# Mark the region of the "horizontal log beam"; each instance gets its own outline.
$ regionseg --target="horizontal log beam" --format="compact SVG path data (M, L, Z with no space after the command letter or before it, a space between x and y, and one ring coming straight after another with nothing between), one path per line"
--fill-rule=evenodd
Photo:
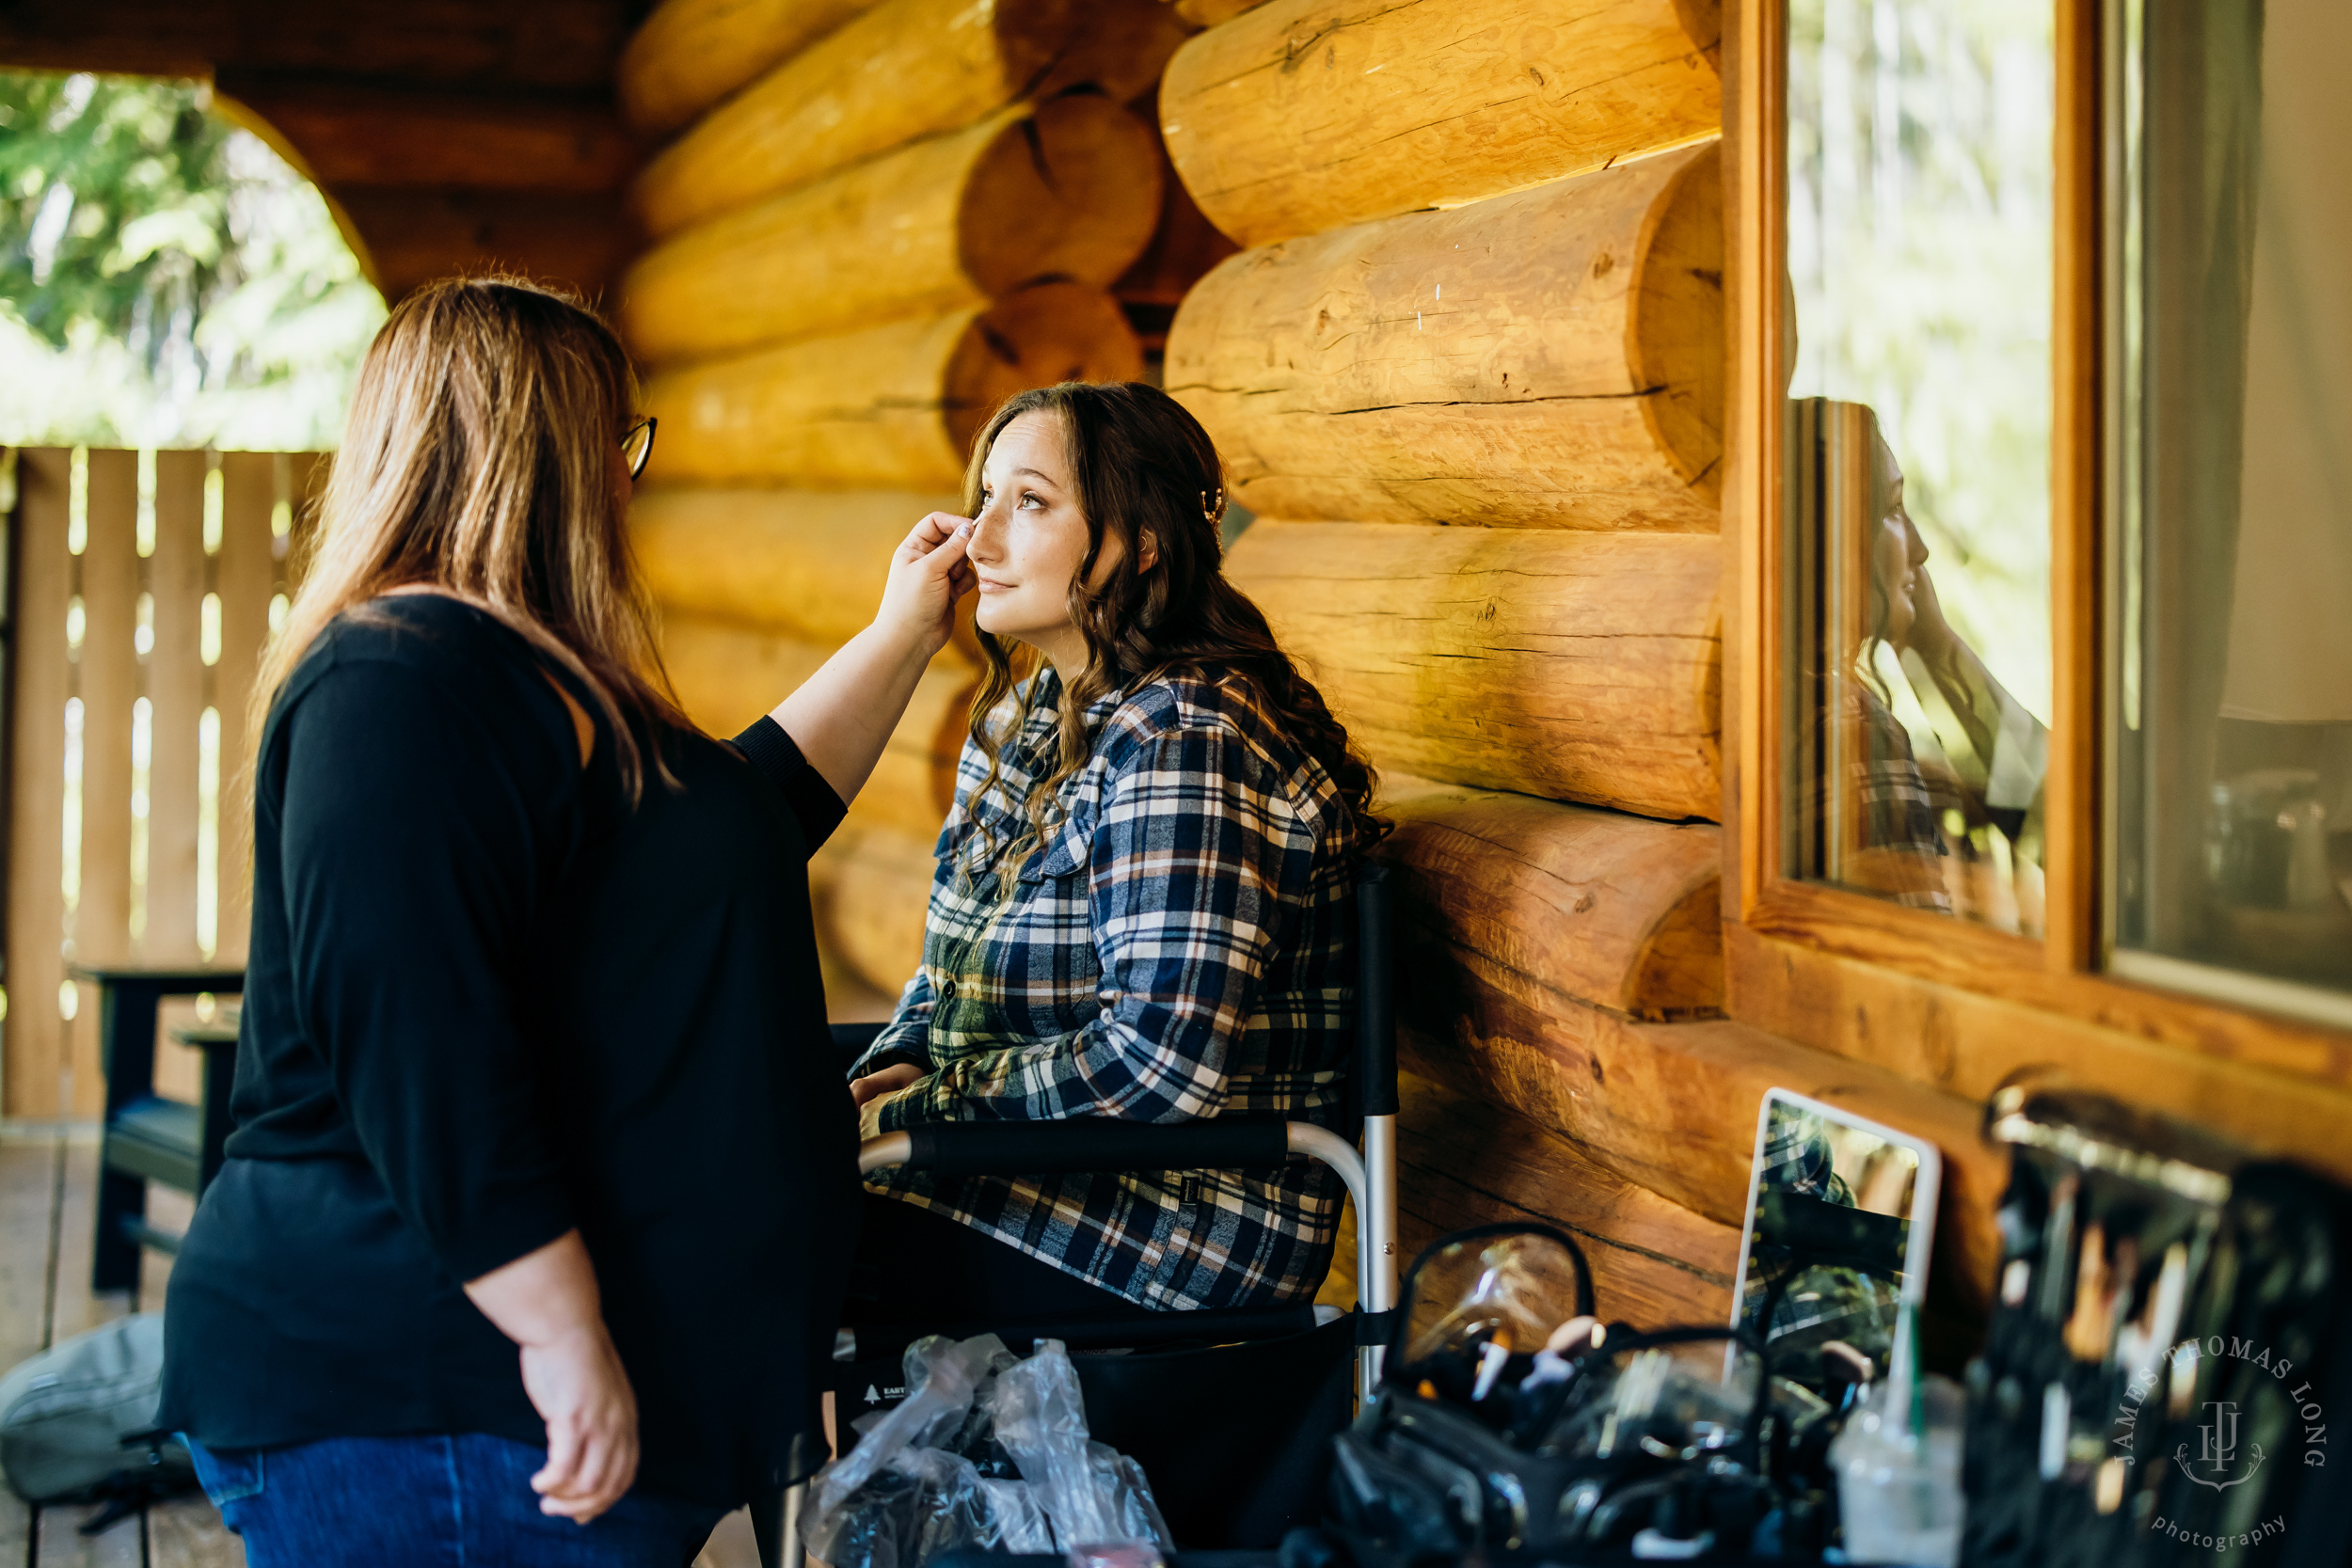
M1979 1104L1880 1069L1728 1022L1650 1024L1581 1004L1407 925L1401 1006L1407 1022L1405 1053L1411 1069L1507 1108L1557 1132L1622 1178L1726 1226L1741 1225L1761 1099L1770 1086L1789 1088L1924 1138L1944 1155L1944 1203L1937 1228L1934 1289L1941 1312L1951 1319L1982 1322L2000 1252L1994 1212L2006 1180L2006 1158L1982 1142Z
M625 0L344 0L330 6L315 0L15 0L0 9L0 61L17 68L202 78L218 71L294 72L357 79L599 91L606 87L629 22Z
M539 100L495 93L405 90L283 78L245 78L223 72L220 90L272 125L297 155L304 173L332 193L345 185L544 193L601 193L620 190L638 162L634 144L613 110L602 101Z
M1718 1013L1724 1000L1719 912L1722 833L1712 826L1678 826L1545 800L1389 775L1383 777L1381 809L1397 826L1378 856L1399 868L1411 919L1445 942L1581 1002L1656 1022Z
M956 495L870 491L810 492L771 489L650 486L638 493L629 514L630 541L648 588L666 611L737 623L819 645L835 646L867 626L878 605L893 553L918 519L932 511L960 512ZM968 657L977 657L967 624L960 629Z
M848 807L854 823L901 832L928 843L935 838L952 801L957 759L966 734L977 673L958 657L946 653L927 669L865 786ZM770 711L825 662L834 649L687 614L664 615L662 648L665 664L687 713L712 735L734 736Z
M697 483L754 482L818 488L960 489L972 439L993 407L1017 391L1066 380L1133 380L1142 373L1141 349L1115 302L1104 293L1071 284L1050 284L1020 292L988 309L877 327L849 336L811 341L658 373L645 388L646 405L662 420L660 460L665 479Z
M1410 1074L1404 1077L1399 1144L1401 1250L1415 1254L1451 1231L1475 1225L1530 1221L1556 1225L1579 1243L1592 1269L1597 1303L1604 1321L1625 1321L1640 1328L1727 1321L1739 1257L1740 1227L1708 1219L1621 1178L1583 1154L1573 1144L1509 1111Z
M810 880L819 946L858 979L895 998L921 964L929 893L936 865L931 839L849 823L810 863Z
M1184 182L1223 231L1251 246L1430 207L1449 208L1594 170L1714 135L1721 130L1720 0L1605 0L1565 10L1544 0L1279 0L1190 40L1170 62L1160 96L1165 135Z
M669 679L688 717L709 735L731 737L766 714L818 669L833 650L822 645L771 635L686 612L665 612L661 617L660 653Z
M623 333L640 358L661 361L718 355L900 318L931 317L977 306L1044 278L1104 287L1120 277L1151 242L1161 207L1161 159L1149 125L1103 97L1073 96L999 112L962 131L913 145L683 232L645 256L629 271L618 315Z
M630 124L649 135L665 135L684 127L699 114L870 6L874 0L662 0L630 38L618 63L614 86Z
M1234 499L1265 516L1712 533L1720 523L1724 354L1721 188L1712 145L1445 212L1412 214L1244 252L1220 265L1186 298L1168 340L1167 388L1204 423L1224 454Z
M1675 818L1717 816L1720 811L1720 554L1714 539L1693 536L1258 522L1233 546L1228 567L1377 763L1424 776Z
M597 298L636 248L632 225L614 196L465 191L430 191L342 186L331 196L356 234L371 279L389 300L398 299L423 282L455 275L504 271L567 285L590 299Z
M648 165L633 189L637 207L651 233L667 234L926 136L963 127L1019 99L1043 100L1073 87L1092 84L1112 101L1125 103L1152 84L1184 35L1182 25L1156 0L1007 0L978 8L964 0L882 0L712 110Z
M1398 1259L1400 1270L1450 1231L1501 1223L1549 1224L1570 1234L1586 1257L1601 1318L1645 1329L1728 1320L1741 1231L1692 1212L1594 1163L1569 1142L1499 1106L1409 1073L1400 1078ZM1352 1210L1344 1219L1331 1275L1318 1301L1343 1307L1355 1306L1356 1228ZM1553 1287L1562 1320L1573 1312L1573 1278L1565 1270Z

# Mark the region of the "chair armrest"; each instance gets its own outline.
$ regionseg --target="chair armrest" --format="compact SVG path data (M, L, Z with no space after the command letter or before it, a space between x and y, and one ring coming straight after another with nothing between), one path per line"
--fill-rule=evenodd
M861 1156L861 1168L868 1171L890 1164L940 1175L1127 1173L1215 1168L1261 1168L1280 1165L1291 1157L1287 1124L1279 1121L1215 1120L1164 1125L1086 1117L1068 1120L928 1123L868 1143Z

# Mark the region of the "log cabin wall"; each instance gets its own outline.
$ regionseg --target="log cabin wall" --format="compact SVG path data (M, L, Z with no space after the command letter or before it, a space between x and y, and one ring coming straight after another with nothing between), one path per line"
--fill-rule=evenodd
M1974 1106L1895 1071L1870 1069L1724 1020L1721 880L1724 322L1720 8L1709 0L1612 0L1569 13L1534 0L1278 0L1251 7L1213 0L1223 19L1177 52L1161 87L1162 126L1177 174L1205 214L1245 248L1190 292L1169 333L1166 385L1217 438L1233 500L1260 515L1228 562L1380 768L1406 895L1403 1001L1408 1027L1402 1203L1407 1249L1454 1226L1506 1217L1551 1219L1583 1238L1605 1313L1645 1324L1726 1318L1760 1095L1786 1085L1932 1137L1953 1157L1944 1309L1968 1316L1991 1266L1990 1203L2000 1176L1977 1147Z
M632 37L619 63L619 96L636 128L661 142L630 185L631 209L650 238L617 290L616 318L645 375L646 407L661 420L653 466L631 518L636 545L662 613L665 658L685 705L712 732L730 734L767 710L871 616L894 546L927 510L958 511L966 453L978 423L1009 393L1060 380L1142 377L1184 289L1232 247L1199 217L1168 175L1150 101L1163 66L1188 29L1158 0L666 0ZM871 781L812 871L836 1017L880 1016L918 963L934 836L948 805L977 667L968 630L935 661Z

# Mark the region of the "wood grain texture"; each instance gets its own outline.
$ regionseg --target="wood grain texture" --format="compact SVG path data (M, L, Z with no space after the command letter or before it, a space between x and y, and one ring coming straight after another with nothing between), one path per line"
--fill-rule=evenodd
M882 0L711 111L646 166L634 187L634 206L650 232L662 236L923 137L965 126L1018 99L1041 100L1087 83L1124 103L1152 84L1184 35L1182 24L1156 0Z
M917 521L931 511L961 513L961 498L952 492L806 491L741 487L647 487L637 494L629 514L630 542L648 589L665 611L728 621L820 644L837 645L866 627L879 604L892 555ZM967 617L960 629L967 652L973 654Z
M618 322L635 355L652 361L706 356L900 318L935 316L979 304L1046 277L1106 287L1133 263L1152 237L1162 203L1160 158L1150 128L1131 112L1099 96L1071 96L995 112L963 131L926 140L680 233L636 262L624 284Z
M141 676L135 645L136 603L139 590L137 453L132 451L94 449L87 453L87 543L80 559L79 594L84 610L84 631L76 661L75 689L81 705L78 897L72 906L72 960L84 965L129 961L135 957L131 939L134 750L134 712ZM95 1117L103 1106L97 988L81 982L78 1012L69 1032L70 1103L76 1117Z
M161 1310L171 1261L161 1254L149 1253L136 1303L125 1291L97 1298L88 1290L89 1231L98 1145L93 1135L12 1135L0 1144L0 1355L11 1366L54 1341L135 1310ZM143 1550L135 1517L90 1538L80 1535L79 1527L98 1512L97 1505L52 1505L34 1513L10 1492L0 1491L0 1558L56 1568L237 1568L245 1562L241 1540L224 1529L217 1512L199 1495L161 1504L150 1514L148 1549ZM151 1219L168 1231L183 1228L193 1207L183 1196L159 1187L151 1194Z
M964 738L977 673L952 652L942 655L924 674L871 775L849 807L851 822L892 830L929 842L935 837L952 801L956 763ZM735 736L774 707L829 657L834 649L684 613L665 614L661 648L675 689L690 716L714 736Z
M510 272L569 286L590 299L596 299L641 245L633 226L612 193L415 189L342 184L331 196L347 221L369 277L389 299L395 301L423 282L458 274Z
M1766 1088L1788 1087L1924 1138L1943 1151L1946 1198L1934 1245L1955 1315L1981 1318L1999 1252L1993 1212L2006 1180L2006 1161L1981 1143L1978 1103L1880 1068L1725 1021L1651 1024L1576 1002L1473 954L1443 950L1408 927L1400 1003L1407 1022L1406 1053L1412 1069L1520 1114L1567 1138L1594 1160L1628 1180L1728 1227L1742 1222L1758 1111Z
M1161 163L1162 210L1150 244L1130 268L1111 287L1122 303L1165 309L1171 322L1174 309L1198 281L1239 248L1209 221L1168 165L1165 148L1155 140L1155 155Z
M1164 135L1184 181L1219 229L1249 246L1431 207L1452 208L1714 136L1722 125L1719 0L1613 0L1566 9L1541 0L1278 0L1188 41L1169 63L1161 96Z
M626 0L342 0L329 7L315 0L19 0L0 10L0 58L18 68L206 78L220 67L257 72L323 73L351 78L597 92L606 89L635 8Z
M1739 1256L1740 1226L1708 1219L1619 1176L1590 1159L1571 1142L1482 1099L1407 1074L1401 1081L1399 1255L1406 1260L1452 1229L1502 1222L1549 1223L1568 1232L1586 1254L1601 1317L1645 1328L1727 1321Z
M870 6L874 0L661 0L629 38L615 69L614 85L625 114L637 131L656 135L677 131L707 108Z
M1228 574L1263 609L1286 649L1301 659L1345 723L1380 764L1426 776L1677 818L1714 816L1720 808L1719 550L1715 540L1697 536L1259 521L1233 546Z
M549 99L514 94L404 89L282 77L240 77L231 73L220 83L223 92L269 123L298 153L303 173L330 191L345 185L550 192L610 192L624 186L638 161L634 143L611 105L600 98Z
M222 604L222 657L215 671L215 688L221 725L217 962L225 966L244 963L250 924L252 865L249 748L259 737L248 730L246 706L268 632L268 610L278 569L271 518L278 494L277 462L267 453L223 452L220 459L223 486L223 538L214 575Z
M1714 827L1672 825L1515 795L1452 786L1393 774L1383 776L1381 811L1397 824L1377 856L1401 869L1406 919L1450 951L1468 952L1566 996L1636 1017L1661 1021L1715 1014L1723 1000L1720 937L1711 921L1720 879L1721 833Z
M2051 645L2054 657L2050 746L2044 797L2045 964L2059 974L2096 970L2105 962L2101 916L2103 811L2108 804L2100 778L2110 725L2104 712L2108 511L2103 503L2108 455L2106 379L2110 354L2106 298L2110 218L2106 182L2108 88L2101 8L2080 4L2059 7L2056 37L2054 289L2051 332Z
M1930 981L1884 965L1733 926L1725 933L1730 1006L1742 1021L1802 1039L1870 1070L1891 1071L1971 1100L1983 1099L2013 1074L2028 1069L2057 1069L2078 1085L2184 1118L2266 1154L2301 1161L2342 1180L2352 1180L2352 1086L2318 1079L2278 1053L2185 1049L2135 1026L2149 1015L2169 1010L2161 993L2141 991L2137 1006L2101 1020L2054 1011L2029 992L2006 995Z
M1197 27L1206 28L1216 26L1265 4L1267 0L1173 0L1171 8L1180 18Z
M1015 293L987 309L883 325L847 336L809 341L656 374L645 387L646 406L662 419L661 467L665 478L698 483L754 481L813 488L960 489L971 439L994 406L1018 390L1065 380L1134 380L1142 373L1141 349L1114 300L1104 293L1073 284L1047 284Z
M818 669L832 651L828 646L764 634L756 630L684 612L664 610L660 635L661 657L687 715L709 735L726 736L738 734L777 705Z
M71 560L68 550L71 454L66 449L28 449L18 453L15 574L11 657L12 693L6 975L9 1004L0 1067L0 1104L8 1117L46 1121L62 1114L59 1088L67 1044L57 999L64 974L61 895L65 715L70 688L66 622Z
M1234 499L1266 516L1714 533L1719 526L1723 391L1721 193L1716 150L1710 144L1442 213L1414 214L1242 252L1202 280L1179 311L1168 343L1167 385L1218 441Z
M1745 922L1754 934L1778 943L1801 943L1830 957L1884 969L1890 985L1917 984L1976 993L2047 1014L2049 1038L2093 1040L2111 1031L2138 1042L2259 1068L2336 1089L2352 1089L2352 1036L2281 1016L2247 1011L2100 974L2051 973L2044 945L1974 923L1898 907L1819 884L1781 880L1771 885L1749 911Z
M138 949L142 963L192 965L199 961L197 941L199 729L205 669L199 654L199 622L204 566L202 527L205 454L199 451L159 451L156 455L153 550L147 576L152 601L152 651L145 660L147 694L151 707L145 924Z
M899 832L846 824L810 862L809 872L819 947L831 959L877 990L896 999L921 963L926 909L936 863L932 851L935 836L921 839Z

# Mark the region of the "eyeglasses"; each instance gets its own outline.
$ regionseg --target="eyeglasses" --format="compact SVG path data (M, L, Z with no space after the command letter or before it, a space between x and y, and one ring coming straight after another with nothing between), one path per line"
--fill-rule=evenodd
M621 437L620 445L632 482L641 476L649 459L658 422L657 419L648 417L632 425Z

